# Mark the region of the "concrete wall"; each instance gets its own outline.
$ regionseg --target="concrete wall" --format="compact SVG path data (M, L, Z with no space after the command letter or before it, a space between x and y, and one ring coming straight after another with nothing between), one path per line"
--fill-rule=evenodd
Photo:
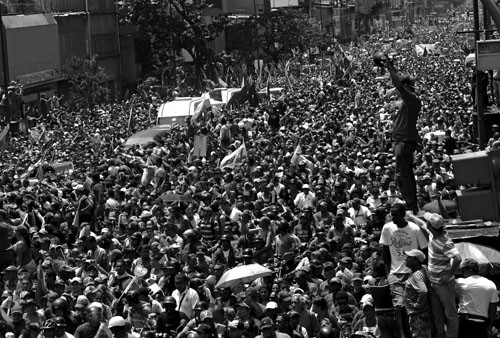
M65 65L72 57L79 57L83 58L88 56L87 47L87 14L72 14L70 15L59 15L55 17L58 24L60 47L59 46L60 51L61 65Z
M223 8L224 13L228 13L242 15L255 15L255 11L254 8L256 7L257 13L262 13L264 10L264 0L222 0ZM255 1L255 6L253 5Z
M15 80L19 77L24 78L21 82L30 84L38 82L44 82L59 77L53 71L59 72L61 66L59 48L59 42L58 27L56 22L51 14L36 14L34 15L26 15L6 16L2 18L6 28L6 32L10 80Z

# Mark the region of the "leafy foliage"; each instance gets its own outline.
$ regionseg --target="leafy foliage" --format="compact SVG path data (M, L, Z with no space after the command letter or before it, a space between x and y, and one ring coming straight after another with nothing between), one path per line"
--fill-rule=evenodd
M264 14L259 17L259 35L260 45L263 50L272 60L276 62L281 59L288 59L293 53L293 51L300 52L305 52L308 48L327 44L329 38L309 23L308 18L306 14L297 10L291 9L283 9L281 10L273 11Z
M106 75L103 68L98 66L94 56L88 59L76 57L73 57L63 68L63 75L70 85L69 90L70 91L68 101L69 105L75 105L81 107L89 107L105 100L106 96L106 86L103 84L107 76Z
M147 65L144 70L146 74L159 75L165 68L174 67L176 55L183 49L191 56L198 73L206 65L213 61L214 53L209 45L223 30L227 21L225 16L216 15L211 17L206 15L206 11L210 7L205 0L190 1L186 0L123 0L119 9L119 17L122 22L131 23L138 26L138 35L136 43L138 47L138 60L142 63Z

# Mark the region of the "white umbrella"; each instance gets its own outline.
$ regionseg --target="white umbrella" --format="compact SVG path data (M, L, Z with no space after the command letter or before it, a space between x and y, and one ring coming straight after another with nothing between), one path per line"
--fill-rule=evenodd
M462 257L462 261L466 258L472 258L476 260L480 264L500 264L500 252L492 248L485 246L468 242L461 242L459 243L455 243L455 246L459 252Z
M234 288L239 285L250 283L255 280L259 278L271 275L272 273L271 269L266 268L259 264L251 264L247 265L238 266L227 271L223 274L216 286L217 287L226 288L224 287Z

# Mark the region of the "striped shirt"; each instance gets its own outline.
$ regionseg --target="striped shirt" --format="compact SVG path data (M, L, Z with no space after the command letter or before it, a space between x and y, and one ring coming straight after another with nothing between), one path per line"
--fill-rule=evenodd
M458 250L455 247L453 242L449 236L445 231L444 234L438 237L435 237L429 234L428 257L429 255L428 263L429 277L430 283L437 283L448 282L448 278L451 270L451 259L459 254Z

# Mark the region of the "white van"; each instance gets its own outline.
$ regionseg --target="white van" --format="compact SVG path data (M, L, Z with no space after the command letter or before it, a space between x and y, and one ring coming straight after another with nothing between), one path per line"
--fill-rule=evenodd
M199 105L202 104L209 106L211 102L206 102L208 99L200 97L182 97L162 104L158 110L157 121L157 125L170 125L174 124L180 125L184 125L187 117L190 116L192 117L195 113Z

